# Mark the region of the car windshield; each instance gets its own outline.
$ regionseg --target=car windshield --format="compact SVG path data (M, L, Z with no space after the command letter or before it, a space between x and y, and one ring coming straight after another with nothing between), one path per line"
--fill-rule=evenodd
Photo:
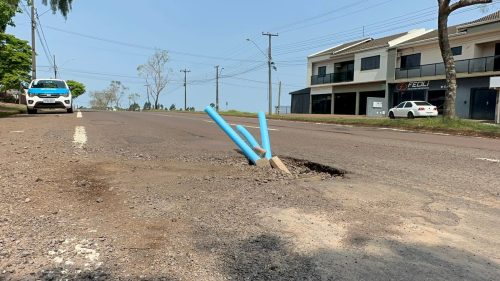
M36 80L38 81L34 81L31 87L34 88L66 88L66 86L64 82L63 81L51 80Z
M413 102L418 106L431 106L433 105L427 102L421 101L416 101L418 102Z

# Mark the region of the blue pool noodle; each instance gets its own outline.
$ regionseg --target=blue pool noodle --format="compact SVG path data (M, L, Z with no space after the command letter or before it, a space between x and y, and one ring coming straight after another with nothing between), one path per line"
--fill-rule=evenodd
M260 130L261 136L262 148L266 150L265 158L269 160L270 159L272 158L271 148L269 135L267 123L265 115L266 114L262 111L258 113L258 115L260 126Z
M261 159L230 126L211 106L206 106L205 111L215 122L230 138L241 150L244 154L252 163L256 164L257 160Z

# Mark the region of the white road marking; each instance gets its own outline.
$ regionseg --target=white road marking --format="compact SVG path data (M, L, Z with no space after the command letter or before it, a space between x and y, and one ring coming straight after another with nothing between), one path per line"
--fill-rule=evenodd
M488 161L489 162L500 163L500 160L496 159L482 158L476 158L476 160Z
M78 111L76 117L77 118L82 118L83 117L81 111Z
M10 133L24 133L24 131L10 131Z
M449 136L450 136L450 134L444 133L432 133L435 135Z
M247 125L243 125L247 128L260 129L260 127ZM270 128L268 126L268 130L271 131L279 131L278 129ZM211 123L215 123L214 121L210 120L202 120L205 122ZM234 126L239 125L237 124L229 123L229 125Z
M84 126L78 126L74 128L76 129L75 130L73 143L79 148L83 148L87 141L87 137L86 133L85 128Z

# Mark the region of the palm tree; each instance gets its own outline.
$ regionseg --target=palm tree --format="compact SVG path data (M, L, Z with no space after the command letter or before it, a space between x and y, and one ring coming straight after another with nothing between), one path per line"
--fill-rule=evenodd
M45 5L51 4L50 5L50 6L54 14L56 11L60 11L62 15L66 18L72 8L72 4L73 0L49 0L44 0L41 2Z

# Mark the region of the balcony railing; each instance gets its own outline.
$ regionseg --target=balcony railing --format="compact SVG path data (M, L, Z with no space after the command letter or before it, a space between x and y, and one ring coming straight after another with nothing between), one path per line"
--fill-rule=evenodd
M455 61L456 73L477 73L495 71L500 71L500 56L490 56L488 57L484 57L472 59L463 60L459 60ZM445 75L445 70L444 63L436 63L434 64L430 64L418 66L418 67L402 69L403 68L396 68L395 79L402 79L432 76Z
M313 85L324 84L335 83L346 82L350 82L354 80L354 72L352 71L344 71L346 72L328 73L330 74L320 75L315 75L311 76L311 84Z

